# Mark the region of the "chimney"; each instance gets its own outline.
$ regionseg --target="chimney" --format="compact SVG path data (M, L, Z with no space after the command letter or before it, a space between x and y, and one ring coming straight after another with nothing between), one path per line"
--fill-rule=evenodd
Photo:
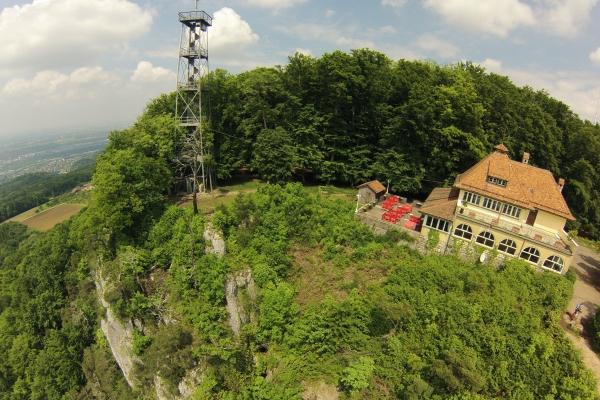
M530 157L530 153L526 152L523 153L523 158L522 162L525 164L529 164Z
M561 191L562 193L565 183L565 179L563 178L559 178L558 183L560 193Z

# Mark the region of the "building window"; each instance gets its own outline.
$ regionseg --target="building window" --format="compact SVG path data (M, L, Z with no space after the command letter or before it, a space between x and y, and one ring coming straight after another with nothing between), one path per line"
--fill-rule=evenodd
M463 200L465 203L469 203L477 205L479 205L481 197L479 195L469 192L464 192L463 196Z
M471 240L472 236L472 230L470 226L466 224L459 224L455 230L454 235L462 238L467 240Z
M527 247L521 252L520 257L521 258L532 263L533 263L537 264L539 260L540 254L538 250L532 247Z
M445 232L449 232L450 225L449 221L433 217L429 215L427 215L425 219L425 221L424 225L430 228L438 230Z
M502 213L511 217L515 218L519 218L521 211L521 209L515 206L507 204L504 204L503 208L502 209Z
M491 176L488 176L487 178L487 182L498 186L505 187L507 186L507 181L503 179Z
M483 201L483 207L489 209L493 211L500 211L501 205L501 203L499 201L485 197Z
M554 270L554 271L558 272L562 272L564 266L564 262L562 258L558 256L554 255L547 258L544 263L543 267Z
M478 236L476 240L476 242L485 246L488 247L492 248L494 246L495 240L493 234L489 232L485 231L482 231Z
M499 251L510 255L514 255L516 252L516 244L513 240L509 239L506 239L502 240L498 247Z

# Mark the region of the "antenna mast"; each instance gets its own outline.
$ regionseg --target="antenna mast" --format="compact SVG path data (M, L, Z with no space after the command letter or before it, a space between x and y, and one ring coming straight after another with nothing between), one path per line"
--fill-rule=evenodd
M176 103L176 115L180 125L186 132L184 155L183 153L182 158L191 170L191 183L194 196L194 205L196 209L196 193L202 193L207 191L207 182L212 187L209 170L205 164L206 158L206 141L202 118L202 88L203 78L207 76L209 71L208 56L208 29L212 24L212 16L204 11L198 10L198 0L195 0L195 11L179 12L179 20L182 26L179 54Z

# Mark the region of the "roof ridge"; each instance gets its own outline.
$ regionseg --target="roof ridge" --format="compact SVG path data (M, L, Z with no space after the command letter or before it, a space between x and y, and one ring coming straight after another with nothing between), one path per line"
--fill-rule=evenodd
M457 176L454 186L465 190L469 190L506 202L530 209L537 208L570 219L574 218L553 174L550 170L511 159L507 154L499 151L494 151ZM506 186L499 186L487 181L490 175L507 181Z

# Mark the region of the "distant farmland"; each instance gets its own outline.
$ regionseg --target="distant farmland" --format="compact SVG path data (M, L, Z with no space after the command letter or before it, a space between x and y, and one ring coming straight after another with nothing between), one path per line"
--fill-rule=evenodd
M48 231L56 225L67 220L78 213L86 205L80 204L61 204L31 216L30 211L23 214L30 214L28 215L21 215L11 219L16 222L20 222L32 229L43 231ZM24 218L18 218L20 217L26 217Z

